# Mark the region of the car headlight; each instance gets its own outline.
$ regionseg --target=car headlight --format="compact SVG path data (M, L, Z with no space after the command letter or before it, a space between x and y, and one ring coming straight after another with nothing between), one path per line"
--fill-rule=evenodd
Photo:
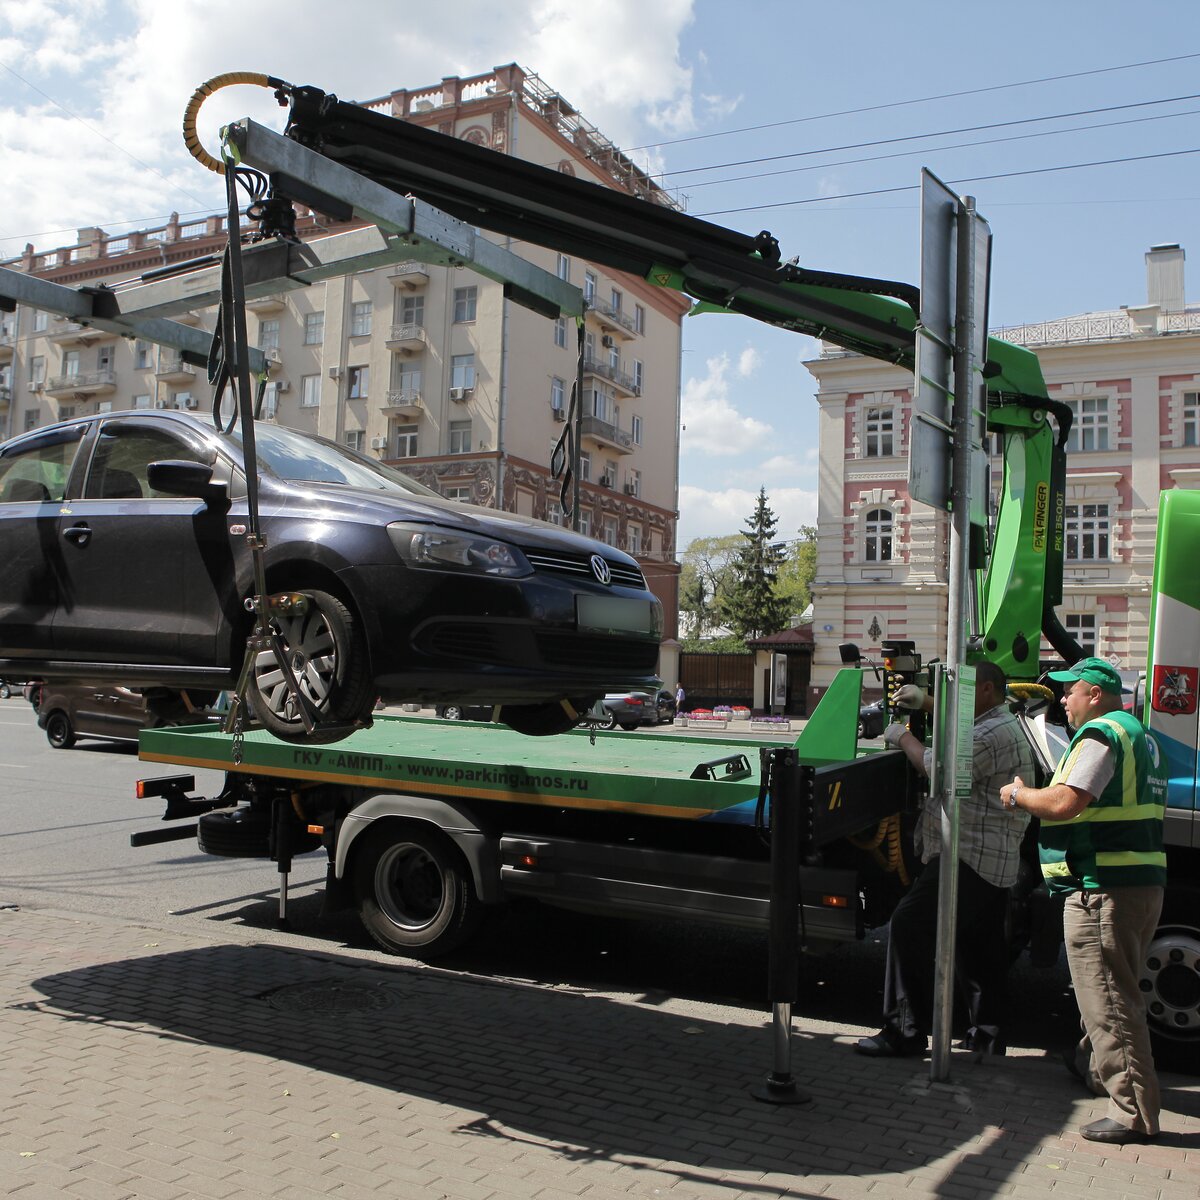
M510 578L523 577L533 573L532 567L519 549L502 541L438 527L398 522L387 525L387 531L402 560L410 566L437 570L470 572Z

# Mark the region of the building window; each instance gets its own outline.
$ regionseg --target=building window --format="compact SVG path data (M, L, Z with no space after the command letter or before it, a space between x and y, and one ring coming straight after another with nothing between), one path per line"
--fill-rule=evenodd
M471 451L471 430L472 422L467 420L449 422L449 436L448 453L453 454L465 454Z
M1109 450L1108 399L1103 397L1077 399L1069 401L1074 416L1067 444L1067 453Z
M579 521L578 530L581 535L587 537L591 537L592 523L590 511L585 510L581 510L579 514Z
M866 457L890 456L894 455L894 409L887 407L868 407L865 414L865 453Z
M644 334L645 330L645 307L637 303L634 308L634 330L639 334Z
M58 420L68 420L73 419L76 415L77 410L75 405L70 405L60 404L58 410Z
M1183 400L1183 446L1200 446L1200 392L1184 393Z
M616 518L611 516L604 516L603 521L601 535L603 541L610 546L616 547L618 536L618 523Z
M555 347L566 348L567 344L567 318L561 317L553 321L553 334Z
M39 411L36 409L27 409L24 413L23 427L25 432L30 431L38 427L39 421Z
M1076 561L1109 561L1109 506L1105 504L1077 504L1065 506L1066 559Z
M80 365L80 356L79 351L71 350L73 351L64 351L62 361L62 372L64 376L71 377L78 376Z
M102 415L113 412L113 402L110 400L102 400L97 403L97 414Z
M565 407L565 381L557 377L553 377L551 384L551 407L556 412L562 412Z
M640 526L631 523L627 526L626 537L626 549L629 554L636 556L641 555L642 531Z
M585 271L583 290L583 297L586 303L590 306L594 305L595 298L596 294L597 280L596 274L590 271Z
M580 480L583 482L590 482L591 478L591 455L587 452L581 452L579 458Z
M571 265L571 259L567 256L560 253L557 256L556 273L559 278L565 281L570 281Z
M1066 613L1065 618L1065 627L1067 631L1081 647L1085 656L1096 656L1098 652L1098 639L1097 620L1095 614L1075 613Z
M442 493L446 498L463 503L471 503L471 489L469 485L444 485L442 489Z
M609 348L608 361L609 368L615 373L620 372L621 364L620 349L615 343Z
M276 319L262 319L259 324L259 331L258 348L264 350L279 350L280 321Z
M110 345L106 345L98 348L97 355L97 366L100 371L109 371L113 369L114 353L114 347Z
M475 385L475 354L453 355L451 361L451 377L450 384L451 388L473 389Z
M351 449L358 452L363 452L365 445L365 431L361 430L353 430L345 432L344 441L346 446Z
M362 399L367 398L369 385L369 366L350 366L347 373L348 379L347 399Z
M268 382L264 389L261 410L261 418L265 420L272 420L277 416L278 398L277 382Z
M395 456L399 458L409 458L416 457L418 453L418 426L414 424L395 425L394 434L396 447Z
M590 403L591 415L610 424L613 423L614 396L604 388L592 388L590 392Z
M132 409L149 409L151 406L151 396L148 394L140 394L133 397L132 404Z
M635 390L640 394L644 386L644 363L640 360L634 359L632 366L632 374Z
M636 445L642 445L642 435L643 423L641 415L633 415L631 419L631 434L632 442Z
M611 299L610 301L612 310L616 313L622 312L623 293L614 287L611 291Z
M149 343L144 341L138 340L134 346L134 368L140 370L145 370L150 368L152 360L151 355L151 348Z
M399 313L399 324L423 327L424 321L424 295L418 294L410 296L404 296L400 298Z
M300 401L301 407L319 407L320 395L320 376L314 374L301 376L301 394Z
M368 301L352 302L351 309L351 328L350 335L356 337L371 335L372 321L372 303Z
M630 468L627 472L627 485L626 489L628 494L635 498L640 498L641 492L641 471Z
M319 345L323 343L324 333L324 311L319 311L305 313L304 321L304 345Z
M477 302L477 286L468 286L454 289L454 312L453 319L454 323L474 322L476 318Z
M393 390L402 393L420 395L422 391L422 368L404 367L398 365L403 361L397 358L396 363L399 369L395 370L393 378Z
M39 384L44 383L46 376L46 361L44 356L40 355L30 357L30 371L29 376L30 382Z
M865 561L870 562L886 562L892 560L892 546L893 518L890 510L879 508L867 511L865 522Z
M550 523L562 527L564 523L564 514L561 502L557 499L551 499L547 501L547 507L546 520Z
M44 310L38 310L34 311L33 320L32 332L43 332L47 330L48 326L48 313Z

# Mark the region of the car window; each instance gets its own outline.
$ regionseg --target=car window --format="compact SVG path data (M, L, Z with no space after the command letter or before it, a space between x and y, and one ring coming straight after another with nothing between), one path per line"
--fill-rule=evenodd
M64 500L73 462L85 428L81 425L62 430L25 442L0 456L0 502L60 503Z
M260 463L279 477L299 482L321 482L433 497L439 494L397 471L335 443L274 425L255 423L255 446ZM226 436L241 450L241 437L236 429Z
M202 448L171 430L133 422L113 421L102 426L88 472L83 494L85 499L118 499L156 497L169 495L150 487L147 477L149 463L165 460L214 461L215 453L210 449Z

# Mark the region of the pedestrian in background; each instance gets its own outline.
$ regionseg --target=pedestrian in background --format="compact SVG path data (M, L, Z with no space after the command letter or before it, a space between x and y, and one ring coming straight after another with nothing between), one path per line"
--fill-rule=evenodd
M1011 886L1017 879L1022 839L1029 820L1027 813L997 812L994 797L1000 784L1015 773L1033 771L1032 754L1019 724L1006 705L1006 675L994 663L983 661L976 666L971 793L960 803L956 950L956 980L964 999L970 1023L963 1047L985 1054L1004 1055L1006 1048L1002 1026L1007 1007L1008 948L1004 925ZM856 1051L871 1056L905 1056L925 1053L932 1025L941 843L941 807L936 797L926 796L914 835L914 848L925 866L896 908L890 922L884 992L884 1026L879 1034L857 1041ZM901 723L893 723L883 733L888 745L902 750L917 771L930 775L933 754ZM932 698L912 684L898 690L893 702L903 708L932 710Z
M1075 736L1046 788L1027 788L1020 773L1000 790L1001 803L1010 811L1024 811L1040 818L1040 854L1044 878L1051 892L1065 894L1064 941L1084 1033L1080 1043L1063 1057L1067 1068L1097 1094L1109 1097L1107 1116L1082 1128L1085 1139L1120 1144L1149 1141L1159 1134L1160 1096L1138 976L1160 917L1166 877L1163 824L1166 796L1166 779L1158 745L1136 718L1122 709L1120 674L1104 659L1091 657L1049 677L1064 684L1062 703Z
M678 683L675 695L676 713L682 713L685 700L685 693L681 683Z

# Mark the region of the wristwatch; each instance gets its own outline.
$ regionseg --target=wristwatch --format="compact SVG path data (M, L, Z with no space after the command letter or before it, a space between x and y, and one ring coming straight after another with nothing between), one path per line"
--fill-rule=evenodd
M1015 809L1018 807L1017 800L1018 791L1022 790L1018 787L1014 786L1010 794L1008 799L1005 803L1005 807L1009 809Z

